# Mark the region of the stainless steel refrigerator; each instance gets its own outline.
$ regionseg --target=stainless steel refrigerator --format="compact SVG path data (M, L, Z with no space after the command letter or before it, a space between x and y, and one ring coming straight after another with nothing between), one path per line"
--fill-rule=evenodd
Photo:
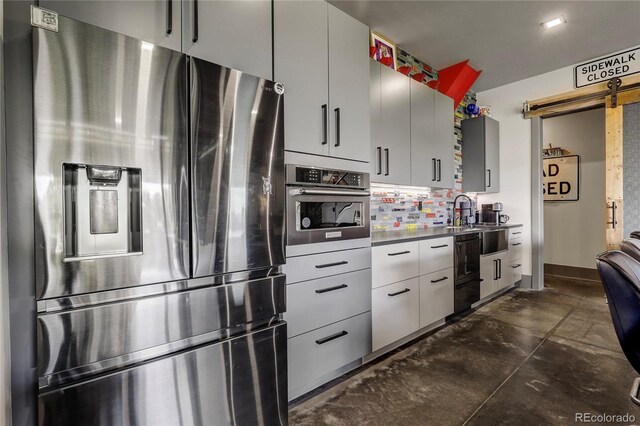
M37 389L38 423L68 425L287 424L286 330L280 314L285 311L285 279L278 267L284 263L284 190L283 89L278 84L60 16L57 30L33 28L34 145Z

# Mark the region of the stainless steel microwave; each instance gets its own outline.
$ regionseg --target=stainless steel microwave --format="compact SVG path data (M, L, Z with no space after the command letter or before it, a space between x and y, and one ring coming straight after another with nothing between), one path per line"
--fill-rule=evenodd
M369 174L365 173L292 165L286 165L287 198L287 245L294 245L325 242L350 239L366 238L370 237L370 205Z

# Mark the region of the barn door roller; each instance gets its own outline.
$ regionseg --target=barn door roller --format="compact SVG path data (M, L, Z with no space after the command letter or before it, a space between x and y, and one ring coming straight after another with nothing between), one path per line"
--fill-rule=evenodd
M622 80L618 77L614 77L608 81L607 86L610 90L611 100L611 108L616 108L617 106L617 93L622 84Z

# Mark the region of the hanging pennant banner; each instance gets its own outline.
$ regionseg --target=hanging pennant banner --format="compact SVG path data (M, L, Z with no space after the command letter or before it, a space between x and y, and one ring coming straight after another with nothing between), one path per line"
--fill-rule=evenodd
M625 76L633 74L640 73L640 47L591 61L575 66L574 71L574 79L575 87L578 88L610 80L612 78Z

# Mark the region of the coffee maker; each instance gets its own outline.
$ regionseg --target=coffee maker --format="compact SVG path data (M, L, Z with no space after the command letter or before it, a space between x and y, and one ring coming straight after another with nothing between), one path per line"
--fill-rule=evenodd
M509 220L509 216L502 213L504 209L504 204L500 202L496 202L491 204L482 204L481 213L481 222L484 224L496 225L498 226L505 223Z

